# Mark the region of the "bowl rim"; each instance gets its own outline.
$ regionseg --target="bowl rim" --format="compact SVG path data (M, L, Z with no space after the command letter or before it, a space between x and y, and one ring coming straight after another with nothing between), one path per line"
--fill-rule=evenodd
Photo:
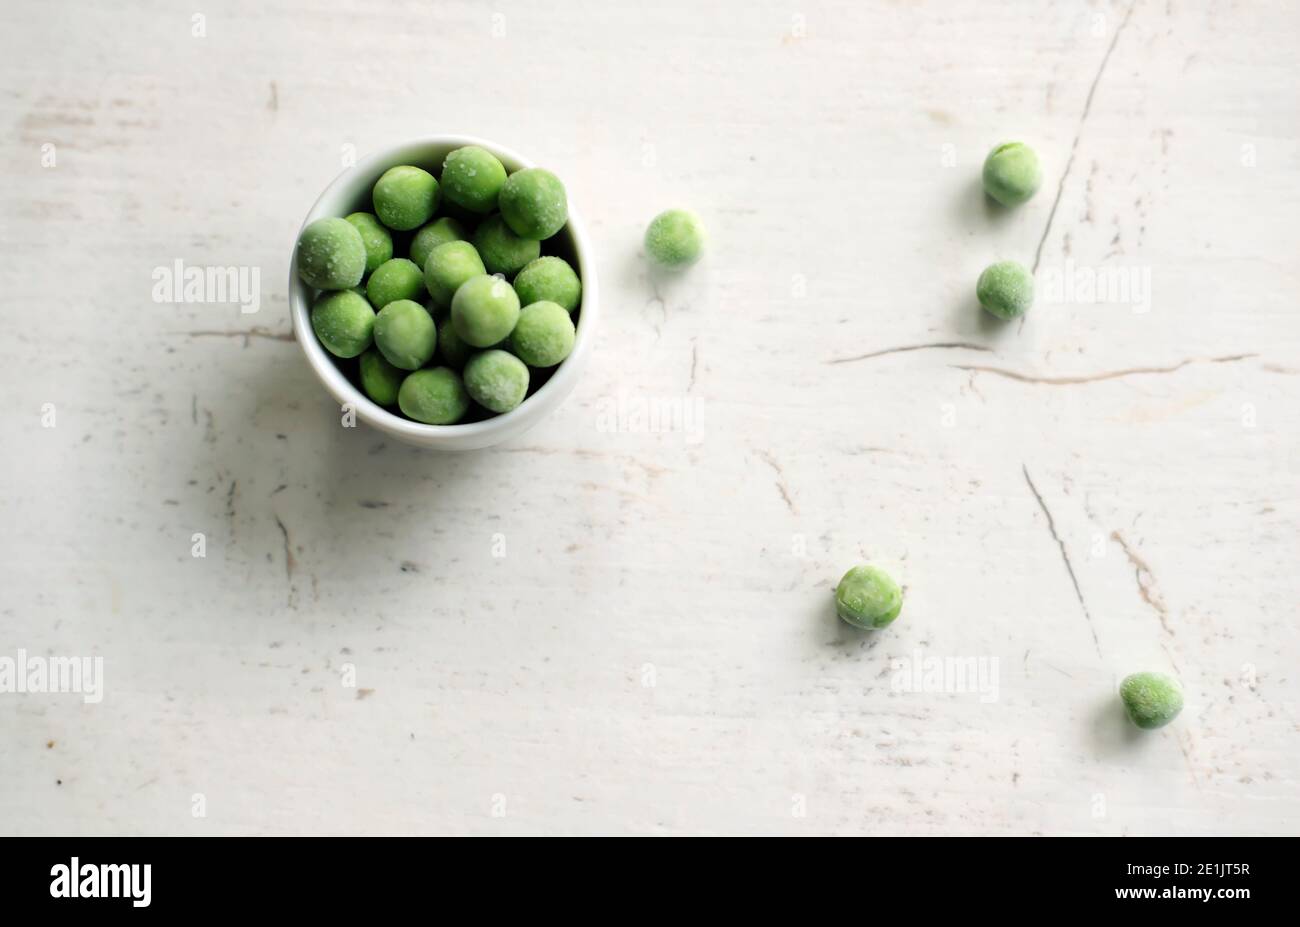
M326 216L322 204L357 175L411 162L410 151L434 146L456 148L474 145L490 151L514 171L538 166L514 150L493 141L470 135L434 134L384 146L339 173L315 199L295 237L289 265L289 299L294 335L314 372L339 404L350 404L360 418L373 426L414 438L441 437L475 439L511 432L521 420L536 415L543 416L559 403L580 377L593 341L599 303L593 251L584 223L570 201L566 227L572 239L573 255L582 285L582 301L573 350L540 388L511 411L475 422L447 425L419 423L392 412L370 399L345 376L317 339L310 324L311 287L299 279L297 267L297 243L307 225Z

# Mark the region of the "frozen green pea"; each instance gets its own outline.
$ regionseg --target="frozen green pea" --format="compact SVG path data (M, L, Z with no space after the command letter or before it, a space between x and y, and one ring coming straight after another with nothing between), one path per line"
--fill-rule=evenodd
M1033 149L1021 142L1008 142L998 146L991 151L984 162L982 173L983 185L987 194L1002 205L1012 207L1022 204L1032 197L1041 184L1041 167L1037 156Z
M433 304L444 309L450 306L454 295L460 286L473 277L486 274L486 268L473 244L467 241L451 241L438 246L431 252L425 264L424 284Z
M362 354L359 362L360 380L364 391L371 400L382 406L392 406L397 402L400 386L407 372L391 364L378 349L372 347Z
M518 321L510 337L510 347L514 354L529 366L543 368L555 366L565 359L572 350L575 339L575 326L568 312L555 302L543 301L525 306L521 311Z
M527 264L514 279L513 285L523 305L527 305L535 302L548 301L558 304L571 314L578 305L581 294L581 284L577 275L570 265L561 258L553 256L543 256Z
M419 167L405 165L391 168L382 175L373 188L372 199L377 217L389 228L404 231L414 229L427 222L434 214L439 200L439 183L432 175Z
M504 413L516 408L525 398L529 382L529 372L523 361L508 352L498 349L488 349L472 356L466 364L464 372L465 387L470 396L476 402L493 412Z
M452 241L465 240L469 237L468 231L461 222L453 218L444 216L422 227L413 237L410 248L410 258L421 269L425 268L429 254L439 245Z
M451 317L458 333L463 341L474 347L485 348L498 344L512 332L519 318L520 306L518 297L508 282L496 276L480 275L469 279L457 289L452 300Z
M452 320L449 315L438 324L438 354L448 367L458 370L462 369L475 349L463 341L456 330Z
M321 293L314 304L311 313L311 323L316 336L328 351L341 359L355 357L371 346L375 319L375 312L365 298L349 289Z
M977 281L976 292L977 298L982 307L993 315L1005 320L1022 316L1033 304L1034 289L1032 275L1023 265L1013 261L1003 261L991 265L983 271Z
M1182 690L1177 681L1166 675L1148 672L1140 672L1126 677L1120 684L1119 693L1128 716L1137 727L1144 729L1154 729L1164 726L1174 719L1182 710L1184 702Z
M311 223L302 231L297 247L297 264L299 277L310 286L324 290L345 290L358 284L366 272L367 252L361 235L354 226L345 219L334 217L319 219Z
M413 420L427 424L442 425L454 424L461 419L469 408L470 399L459 374L445 366L418 370L406 376L399 390L398 401L399 407L404 414Z
M647 228L644 241L647 254L655 263L674 268L686 267L698 261L702 254L704 243L704 231L699 219L691 212L679 209L671 209L656 215Z
M490 212L496 207L499 193L506 180L506 171L499 159L481 147L468 146L453 151L445 158L442 174L442 185L446 198L457 205L474 213L483 214Z
M396 300L414 300L422 296L424 291L424 275L416 263L404 258L393 258L382 265L372 273L367 284L367 296L374 307L379 309Z
M884 628L898 617L902 604L902 591L894 580L883 570L872 564L853 566L842 578L835 591L836 610L840 618L856 627L869 630Z
M513 276L530 262L538 258L540 253L540 241L522 238L514 233L500 215L494 215L480 223L474 237L474 244L485 266L490 273L498 273Z
M391 364L404 370L416 370L432 358L436 348L437 328L431 316L423 306L414 301L403 299L388 303L376 316L374 326L374 344Z
M501 214L508 226L519 236L526 239L541 240L549 238L558 232L567 222L567 198L564 186L554 174L542 168L527 168L511 174L500 190L498 203Z
M357 212L344 217L360 233L366 252L366 273L371 273L382 264L393 257L393 244L391 234L372 213Z

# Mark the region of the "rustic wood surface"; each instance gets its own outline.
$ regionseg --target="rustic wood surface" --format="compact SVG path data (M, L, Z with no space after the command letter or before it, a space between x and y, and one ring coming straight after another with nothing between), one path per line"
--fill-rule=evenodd
M602 3L173 3L9 0L0 7L3 265L0 655L103 657L102 702L69 693L0 693L0 833L716 833L1097 834L1294 833L1300 830L1300 430L1300 93L1300 11L1290 2ZM560 174L598 241L604 315L591 368L561 411L514 444L479 453L439 456L345 427L288 332L286 266L302 215L353 154L437 131L477 134L521 151ZM830 593L841 572L864 558L886 565L907 588L903 616L887 632L858 634L835 619ZM652 214L679 203L702 214L712 237L706 261L676 279L647 274L639 237ZM991 207L978 188L984 153L1008 137L1033 143L1046 165L1042 191L1016 212ZM156 299L156 272L177 263L258 273L259 308ZM984 264L1007 257L1037 266L1040 300L1022 324L996 324L973 304L973 282ZM1140 735L1119 714L1117 680L1140 668L1178 674L1188 706L1171 727Z

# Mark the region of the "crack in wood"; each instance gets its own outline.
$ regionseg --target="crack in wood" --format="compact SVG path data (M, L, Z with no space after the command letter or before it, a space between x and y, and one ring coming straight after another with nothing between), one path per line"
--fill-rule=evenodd
M1138 375L1149 375L1173 373L1193 364L1220 364L1237 362L1254 358L1260 356L1253 353L1206 358L1189 358L1172 365L1164 367L1138 367L1087 375L1055 377L1045 377L1035 376L1004 368L976 365L948 365L954 369L978 373L988 373L1025 383L1048 385L1079 385Z
M296 340L293 332L276 332L261 326L256 326L250 329L229 331L207 330L173 332L169 334L177 334L189 337L212 337L241 338L245 341L243 347L248 347L251 339L256 338L275 341L292 342Z
M1120 533L1116 530L1111 533L1111 538L1120 546L1135 571L1135 578L1141 599L1156 612L1165 631L1171 636L1175 634L1168 621L1168 609L1155 590L1155 578L1149 566L1129 545Z
M962 349L987 352L993 351L988 346L967 342L938 342L931 343L901 346L849 357L837 358L825 361L829 365L849 363L900 353L922 350L941 349Z
M288 585L288 592L287 603L290 608L294 608L296 604L293 578L296 562L292 550L291 538L287 527L278 515L274 515L275 521L282 535L285 561L286 580Z
M1098 636L1066 548L1058 533L1051 513L1029 474L1026 465L1022 464L1022 471L1030 489L1047 519L1049 531L1056 542L1073 586L1076 596L1088 625L1098 656L1102 656Z
M782 467L768 451L757 451L758 455L776 472L777 478L774 482L787 507L792 514L799 514L784 481L784 472Z
M1031 273L1037 273L1043 248L1048 237L1063 193L1064 186L1072 168L1083 129L1088 119L1096 90L1103 75L1120 36L1128 23L1136 4L1136 0L1132 0L1124 17L1115 33L1089 89L1066 164L1059 181L1057 190L1041 237L1036 250Z

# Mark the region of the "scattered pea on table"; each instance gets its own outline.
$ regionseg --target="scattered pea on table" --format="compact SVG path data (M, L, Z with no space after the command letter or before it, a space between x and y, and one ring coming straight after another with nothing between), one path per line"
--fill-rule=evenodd
M1181 688L1176 680L1166 675L1152 672L1141 672L1127 676L1121 683L1119 693L1128 717L1140 729L1155 729L1168 724L1182 711L1184 699Z
M1001 204L1008 207L1018 206L1029 200L1040 187L1042 176L1041 167L1037 156L1033 149L1021 142L1008 142L995 147L986 158L982 172L983 187L988 195Z
M702 255L704 244L704 231L699 219L691 212L681 209L670 209L655 216L646 230L644 242L647 254L655 263L672 268L684 268L698 261Z
M982 272L976 283L976 295L981 306L992 315L1005 320L1014 319L1024 314L1032 306L1034 293L1033 279L1029 270L1019 263L1012 261L1003 261L991 265Z
M878 630L890 624L900 615L903 595L898 585L885 570L870 564L853 566L841 579L835 590L835 598L837 613L841 619L858 628L869 630Z

